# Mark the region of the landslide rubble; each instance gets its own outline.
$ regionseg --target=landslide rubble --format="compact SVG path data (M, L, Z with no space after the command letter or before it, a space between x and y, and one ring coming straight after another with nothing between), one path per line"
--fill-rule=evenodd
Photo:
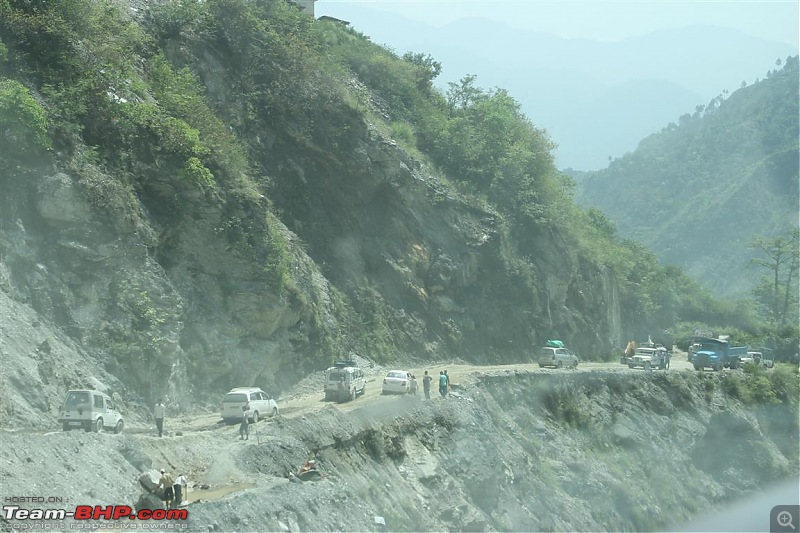
M140 472L163 467L190 475L189 531L381 531L423 531L631 531L664 530L798 473L797 454L783 454L797 438L797 402L772 403L752 409L723 390L720 374L699 374L690 371L646 374L595 371L582 373L521 372L479 376L445 398L426 401L412 397L380 397L351 409L325 402L299 417L290 414L256 425L249 441L239 441L236 426L217 425L160 440L144 431L121 435L52 432L34 436L20 432L2 434L4 445L0 454L0 480L20 495L64 494L71 503L133 504L141 493L135 482ZM319 481L299 482L288 478L308 458L315 458L324 475ZM767 425L763 421L793 414L794 426Z

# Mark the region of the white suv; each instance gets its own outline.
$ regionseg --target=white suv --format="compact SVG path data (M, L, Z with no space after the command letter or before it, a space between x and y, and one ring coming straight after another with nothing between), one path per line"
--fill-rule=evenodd
M123 430L124 424L123 418L117 410L110 396L97 390L69 390L60 411L59 419L64 431L81 428L87 431L99 432L106 428L113 429L114 433L119 433Z
M325 400L328 401L335 399L342 402L350 400L355 400L358 395L364 395L366 388L366 379L362 370L355 361L336 361L333 367L328 368L325 373L325 381L324 386Z
M248 418L251 422L256 423L260 419L268 416L272 417L277 416L278 412L277 402L261 389L256 387L240 387L232 389L225 395L220 405L221 417L225 422L240 422L243 416L244 407L247 406Z
M538 361L539 367L552 366L558 368L566 367L575 368L578 364L578 357L566 348L546 347L542 347Z

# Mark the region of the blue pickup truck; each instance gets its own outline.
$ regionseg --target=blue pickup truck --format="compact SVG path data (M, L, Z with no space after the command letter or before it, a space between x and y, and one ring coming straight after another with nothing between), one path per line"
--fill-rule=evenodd
M693 367L698 371L708 367L715 371L717 371L727 368L735 369L741 367L741 359L747 355L748 348L746 346L742 347L731 347L729 341L710 338L695 339L697 346L692 359Z

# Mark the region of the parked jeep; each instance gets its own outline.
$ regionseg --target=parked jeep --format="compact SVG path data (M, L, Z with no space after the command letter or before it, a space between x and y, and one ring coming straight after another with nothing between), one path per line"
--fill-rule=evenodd
M355 400L358 395L364 395L366 388L366 379L362 370L355 361L349 360L344 361L336 361L333 366L327 369L325 373L324 393L326 401L335 400L342 402L350 400Z
M666 362L668 355L666 348L660 347L641 347L637 349L633 357L629 360L628 367L632 369L640 367L645 370L658 369L666 369Z
M61 407L58 421L62 424L63 431L68 431L72 429L82 429L89 431L99 432L105 429L113 429L114 433L119 433L123 430L124 424L123 418L116 408L110 396L100 391L94 390L69 390Z

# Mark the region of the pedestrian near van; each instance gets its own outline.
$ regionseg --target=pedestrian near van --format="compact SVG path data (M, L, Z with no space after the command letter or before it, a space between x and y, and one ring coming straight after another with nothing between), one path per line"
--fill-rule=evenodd
M424 393L426 400L430 400L430 392L432 377L429 375L427 369L424 373L423 382L423 387Z
M444 372L445 371L440 371L439 380L439 390L440 394L443 398L446 396L447 392L447 377Z
M158 432L158 436L162 438L163 430L163 426L165 415L165 407L163 403L162 399L159 399L155 407L154 412L154 416L156 425Z
M173 507L176 508L180 507L187 495L188 481L185 474L181 473L175 480L173 487L174 495L174 500Z
M450 379L447 370L444 370L445 382L445 394L446 396L449 392L450 384Z
M242 418L239 431L240 435L240 440L249 440L249 404L245 404L242 408Z

